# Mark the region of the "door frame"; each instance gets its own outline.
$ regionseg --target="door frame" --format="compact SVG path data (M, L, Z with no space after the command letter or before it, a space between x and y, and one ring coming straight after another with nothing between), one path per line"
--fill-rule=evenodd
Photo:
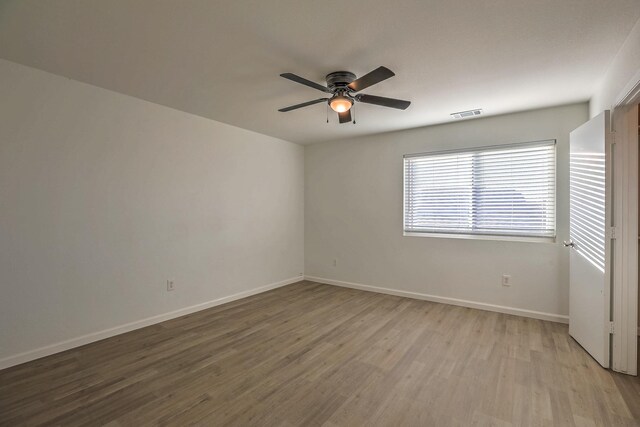
M637 376L638 336L638 265L638 194L639 188L638 139L638 114L637 109L640 102L640 71L626 87L619 96L612 112L611 124L614 134L613 203L614 237L613 241L612 286L612 319L614 327L612 338L611 366L613 370Z

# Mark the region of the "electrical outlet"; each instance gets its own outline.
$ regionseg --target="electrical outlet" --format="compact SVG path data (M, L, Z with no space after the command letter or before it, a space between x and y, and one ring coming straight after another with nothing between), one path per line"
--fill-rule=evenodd
M505 287L511 286L511 276L507 274L503 274L502 277L502 286L507 286Z
M175 284L173 279L168 279L167 282L167 291L173 291L175 288Z

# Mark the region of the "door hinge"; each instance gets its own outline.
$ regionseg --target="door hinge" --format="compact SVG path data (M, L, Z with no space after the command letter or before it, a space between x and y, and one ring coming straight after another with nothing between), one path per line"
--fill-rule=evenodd
M614 334L615 332L615 325L613 321L610 321L609 324L609 332L610 334Z
M617 227L615 226L611 226L613 227L609 227L609 238L612 239L616 239L617 237Z

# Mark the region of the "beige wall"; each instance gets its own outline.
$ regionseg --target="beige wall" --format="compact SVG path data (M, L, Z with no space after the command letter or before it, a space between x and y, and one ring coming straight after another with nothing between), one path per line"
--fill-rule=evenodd
M473 120L307 146L305 150L305 274L314 277L497 305L561 315L568 315L568 254L560 242L568 237L568 146L569 132L588 120L588 105L578 104ZM557 221L558 243L530 243L506 241L472 240L428 237L404 237L402 227L403 154L539 140L557 139ZM513 283L511 287L500 286L502 273L511 274Z
M303 273L303 147L12 63L0 59L0 277L2 293L0 300L0 362L17 354L114 327L297 277ZM175 279L176 291L166 292L166 279Z

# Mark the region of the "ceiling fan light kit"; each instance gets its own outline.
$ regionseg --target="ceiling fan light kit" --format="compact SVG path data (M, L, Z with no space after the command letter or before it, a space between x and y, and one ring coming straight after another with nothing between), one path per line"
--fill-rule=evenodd
M351 108L353 104L353 100L347 96L341 95L336 95L329 100L329 104L332 110L338 113L342 113L347 111Z
M286 112L323 102L327 102L331 109L338 113L339 123L351 122L351 109L355 102L359 102L404 110L410 105L410 101L356 93L391 77L395 75L392 71L385 67L380 67L357 79L354 73L346 71L339 71L330 73L326 77L326 87L291 73L284 73L279 76L332 95L328 98L322 98L279 109L280 112Z

